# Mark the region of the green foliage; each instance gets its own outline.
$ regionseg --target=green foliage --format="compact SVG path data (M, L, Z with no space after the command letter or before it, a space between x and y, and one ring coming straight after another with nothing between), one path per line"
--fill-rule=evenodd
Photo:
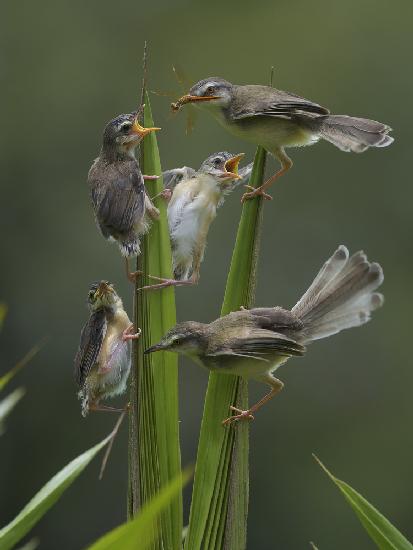
M247 382L236 376L211 373L205 403L197 459L188 533L185 542L185 550L196 550L200 548L231 548L231 550L242 550L246 545L246 527L248 507L249 480L248 471L248 446L249 426L248 422L241 422L232 427L223 428L221 421L230 415L229 406L237 402L240 408L248 408ZM242 307L249 307L253 305L254 297L261 221L262 217L262 198L245 202L243 207L224 298L221 316ZM266 153L259 147L256 154L250 185L258 187L263 181Z
M18 372L30 362L38 352L43 348L44 342L40 342L42 343L37 344L9 371L4 375L0 379L0 391L4 389L4 388Z
M0 435L4 432L4 428L3 424L5 419L10 413L15 406L25 394L25 390L22 388L18 388L11 392L7 397L0 401Z
M137 291L135 299L136 323L142 330L142 336L136 344L135 366L132 371L129 452L129 517L135 515L140 505L147 502L180 473L179 421L178 414L178 381L177 358L175 354L163 353L144 355L144 350L161 339L165 332L176 323L174 288L167 288L160 291ZM155 202L160 211L160 218L153 223L149 233L144 238L138 268L144 272L137 282L137 287L154 283L147 275L172 278L171 250L165 202L157 198ZM168 549L177 549L181 547L182 522L182 495L177 493L161 516L158 530L162 533L159 544ZM142 144L141 167L143 174L162 176L159 154L155 133L145 136ZM161 176L156 182L147 182L148 195L154 196L164 189ZM154 126L148 95L146 95L144 114L144 127Z
M111 440L112 433L108 437L73 460L46 483L43 487L21 511L11 522L0 530L0 550L7 550L11 548L24 537L52 506L54 505L64 492L73 482L102 448Z
M137 514L135 518L111 531L90 546L88 550L134 550L138 548L137 541L139 541L139 550L147 550L151 548L154 543L159 538L160 532L157 532L156 527L161 513L169 507L172 501L177 499L181 493L182 487L187 483L191 476L191 471L185 471L183 475L179 475L143 506L142 510Z
M361 495L345 482L335 477L321 462L315 455L314 457L319 465L339 489L357 516L371 538L377 545L380 550L413 550L413 545L373 506Z

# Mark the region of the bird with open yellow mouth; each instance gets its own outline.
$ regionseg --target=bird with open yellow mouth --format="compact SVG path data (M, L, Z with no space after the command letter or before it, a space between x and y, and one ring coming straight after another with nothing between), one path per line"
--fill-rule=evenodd
M168 201L168 208L167 212L173 260L174 279L164 281L146 288L162 288L173 285L178 286L198 283L200 276L200 268L204 255L209 229L217 214L217 210L223 203L226 195L230 193L242 182L248 180L252 167L252 163L239 171L238 166L245 153L235 155L227 152L218 152L211 155L203 162L198 171L187 168L168 171L164 180L165 190L163 194Z
M145 128L140 125L137 111L132 113L119 115L108 123L104 129L102 146L99 156L93 163L88 175L88 179L93 207L97 224L103 236L110 241L116 241L126 261L127 272L130 279L134 281L134 276L129 269L129 258L140 254L140 237L148 230L151 220L158 218L159 212L152 202L145 190L144 179L157 179L157 176L150 176L142 175L139 164L135 156L135 151L141 140L150 133L161 129L156 127Z

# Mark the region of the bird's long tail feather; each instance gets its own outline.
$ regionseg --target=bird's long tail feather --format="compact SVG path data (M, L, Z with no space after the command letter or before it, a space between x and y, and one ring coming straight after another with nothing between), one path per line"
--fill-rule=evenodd
M334 145L344 151L362 152L371 147L385 147L391 144L394 140L393 136L388 135L391 130L389 126L373 120L342 115L326 115L321 117L317 118L317 123L321 123L320 130L320 136Z
M371 312L383 304L383 296L375 291L383 283L383 272L381 266L377 263L370 263L364 253L360 251L350 257L348 250L345 246L341 245L324 265L309 288L291 311L303 322L302 337L302 342L306 343L329 336L344 329L362 325L370 319Z

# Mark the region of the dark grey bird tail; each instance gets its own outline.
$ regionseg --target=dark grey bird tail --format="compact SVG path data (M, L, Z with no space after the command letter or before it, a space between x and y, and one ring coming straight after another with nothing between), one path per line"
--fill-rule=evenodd
M369 321L371 312L383 304L383 295L374 291L383 283L383 272L381 266L377 263L370 263L364 253L360 251L349 257L348 249L342 244L324 265L309 288L291 311L303 322L302 337L302 343L306 344L312 341L332 335L344 329L362 325Z
M392 130L389 126L373 120L342 115L326 115L317 118L317 123L322 123L319 132L321 137L333 144L340 149L344 151L363 152L370 147L385 147L390 145L395 139L387 134Z
M121 253L124 257L137 256L140 252L139 240L135 233L130 233L129 235L121 237L118 242L120 249Z

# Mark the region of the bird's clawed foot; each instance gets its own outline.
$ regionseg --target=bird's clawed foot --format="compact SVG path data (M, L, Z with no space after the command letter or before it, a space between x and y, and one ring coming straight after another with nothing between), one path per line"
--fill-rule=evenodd
M139 327L136 333L134 333L134 326L132 323L128 328L123 331L122 337L122 341L125 342L129 340L134 340L138 339L141 335L141 330Z
M256 188L253 187L249 185L245 185L246 188L252 190L249 192L244 193L244 194L241 199L241 203L243 203L247 200L250 200L256 197L262 196L264 199L269 200L273 200L273 197L265 192L263 188L263 186Z
M175 286L183 286L196 284L196 281L191 279L185 280L179 280L163 278L149 275L148 277L152 279L160 281L160 283L146 286L140 288L137 290L159 290L170 287Z
M125 412L125 408L123 409L112 407L95 403L91 403L90 405L89 403L89 411L111 412L118 412L120 413ZM129 402L126 406L126 410L130 409L129 408Z
M233 411L239 413L236 415L231 416L222 422L223 425L229 425L233 423L234 422L241 420L254 420L254 416L252 415L250 410L242 410L237 408L233 406L229 407Z
M161 198L167 202L168 204L170 201L173 193L171 189L164 189L164 190L153 197L152 196L152 200L156 199L157 198Z
M155 175L143 175L143 179L146 181L156 181L161 176Z

